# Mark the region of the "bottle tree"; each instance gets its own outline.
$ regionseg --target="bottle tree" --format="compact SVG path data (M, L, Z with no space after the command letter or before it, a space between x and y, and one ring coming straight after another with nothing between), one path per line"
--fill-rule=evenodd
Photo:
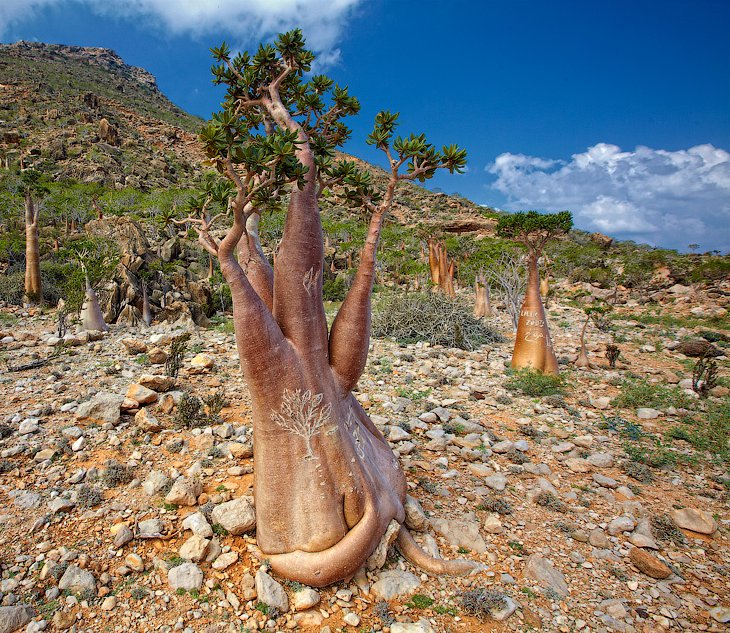
M367 141L387 154L389 178L385 192L374 191L369 174L334 153L350 135L342 119L359 111L359 101L324 75L307 76L315 56L305 48L299 29L280 35L273 45L261 45L255 54L244 53L232 56L226 44L214 50L213 82L227 86L225 102L200 134L209 162L233 187L230 195L209 182L195 206L199 212L193 216L201 244L216 258L232 293L235 334L241 366L251 394L253 413L257 545L275 573L311 586L323 586L355 575L385 536L397 533L397 543L405 557L428 571L439 573L467 573L476 567L471 561L432 559L420 549L403 525L406 479L391 448L352 394L366 363L371 327L371 297L379 236L398 184L404 180L427 180L440 168L458 172L465 166L466 152L452 145L437 151L423 136L394 137L398 115L381 111ZM354 280L330 329L327 325L322 294L324 247L318 199L323 190L341 183L344 199L369 211L369 225ZM258 227L266 207L288 203L283 235L271 267L261 248ZM210 228L230 216L230 227L219 241Z
M40 172L28 169L21 173L20 181L24 200L25 233L26 237L25 246L26 255L24 285L24 301L29 304L41 304L43 299L40 264L39 231L39 208L34 198L48 192L47 188L42 184Z
M530 211L505 215L499 219L496 230L498 236L516 241L527 248L528 283L524 301L520 311L511 366L516 369L529 368L548 374L558 374L558 365L553 348L545 312L540 295L540 285L538 262L548 241L553 238L570 230L572 226L572 214L567 211L554 214L541 214L535 211Z

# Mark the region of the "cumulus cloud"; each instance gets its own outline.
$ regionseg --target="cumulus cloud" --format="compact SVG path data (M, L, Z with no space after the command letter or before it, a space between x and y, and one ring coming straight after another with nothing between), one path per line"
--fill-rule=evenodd
M715 249L726 251L730 248L730 153L709 144L695 146L685 150L670 151L639 146L633 151L623 151L615 145L599 143L565 161L508 153L501 154L486 169L497 177L492 187L506 195L510 206L551 211L570 209L579 228L668 247L684 249L690 243L698 243L704 251Z
M347 21L361 0L127 0L120 2L105 0L0 0L0 36L8 33L10 29L37 15L38 11L50 6L61 7L82 4L98 15L119 18L139 20L156 29L175 35L204 36L212 33L231 38L234 45L246 47L277 33L296 27L303 28L309 46L323 55L319 65L335 63L339 58L337 46Z

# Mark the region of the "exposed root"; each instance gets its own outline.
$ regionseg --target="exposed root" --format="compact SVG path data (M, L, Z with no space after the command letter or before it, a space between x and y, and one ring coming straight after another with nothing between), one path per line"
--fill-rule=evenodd
M314 587L324 587L345 578L353 576L364 564L377 545L385 529L381 524L383 519L378 514L373 506L368 505L362 519L338 542L329 548L319 552L306 552L301 550L268 556L272 571L278 575Z
M408 530L402 525L397 540L397 546L405 558L415 566L428 573L439 575L464 576L486 569L486 566L481 563L464 559L445 560L432 557L422 550Z

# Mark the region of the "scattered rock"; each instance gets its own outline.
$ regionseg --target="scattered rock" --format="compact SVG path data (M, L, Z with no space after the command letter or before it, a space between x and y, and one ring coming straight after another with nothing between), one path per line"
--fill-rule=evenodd
M202 587L204 574L195 563L184 563L173 568L168 571L168 583L173 591L180 589L187 591L198 590Z
M553 563L548 559L537 554L533 554L527 559L523 573L525 578L536 581L538 585L544 588L549 588L555 591L562 596L567 596L569 592L568 586L565 580L563 573L554 567Z
M236 535L243 534L251 530L255 527L256 521L254 508L250 497L240 497L231 501L219 505L214 508L212 514L212 519L215 524L219 524L231 534Z
M71 565L66 570L60 580L58 586L59 590L82 595L88 593L95 597L97 593L96 581L92 573L75 565Z
M708 512L701 510L690 508L685 508L671 511L671 517L678 527L695 532L703 534L712 534L717 531L717 524L713 516Z
M672 573L668 566L663 563L653 555L638 547L633 547L629 553L629 557L633 564L643 573L655 579L663 579L669 577Z
M289 611L289 604L287 596L282 586L264 571L260 568L255 575L255 585L258 600L264 603L270 607L276 608L281 613L285 613Z
M184 506L191 506L196 505L198 496L202 493L202 485L198 480L185 477L180 477L173 483L174 484L164 499L169 503Z
M381 600L390 600L397 597L409 595L413 593L420 585L420 581L417 576L409 572L396 569L392 570L381 571L378 575L377 579L371 587L371 593L377 598Z

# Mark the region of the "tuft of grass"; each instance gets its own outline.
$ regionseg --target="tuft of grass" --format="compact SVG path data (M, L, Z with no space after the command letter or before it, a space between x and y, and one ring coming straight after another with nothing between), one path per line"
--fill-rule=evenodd
M626 460L623 464L623 469L626 474L641 483L648 484L652 483L654 480L654 475L649 467L645 464L630 460Z
M103 496L101 492L98 488L83 483L78 489L76 495L77 503L81 506L87 508L91 508L99 505L103 500Z
M431 607L435 601L432 598L423 594L414 594L411 598L411 600L405 605L411 608L420 609L425 609Z
M634 408L645 407L659 409L665 409L670 407L681 408L690 408L693 404L693 400L679 389L649 382L643 379L623 381L621 393L611 401L611 405L617 408Z
M513 507L509 502L501 498L493 496L484 498L481 503L477 506L477 510L480 510L497 513L501 515L510 515L513 511Z
M541 373L528 368L516 371L512 374L505 384L506 388L513 392L518 392L531 397L536 397L552 395L563 395L566 385L564 377Z
M651 515L651 525L653 534L661 541L672 542L680 546L685 544L686 540L683 534L674 521L669 515Z

